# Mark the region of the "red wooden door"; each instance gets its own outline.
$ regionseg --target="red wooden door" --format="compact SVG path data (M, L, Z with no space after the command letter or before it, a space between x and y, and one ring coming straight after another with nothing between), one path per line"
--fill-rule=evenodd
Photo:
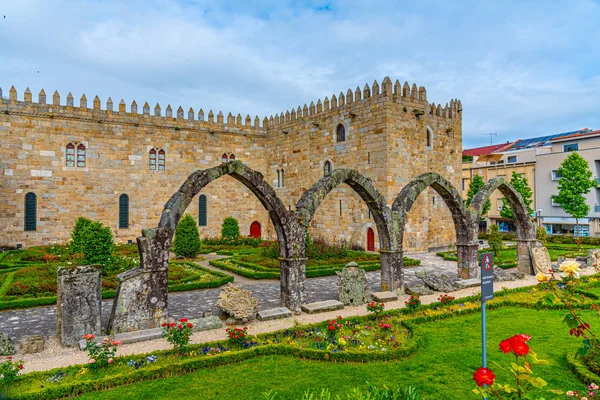
M375 251L375 237L374 232L372 228L368 228L367 233L367 250L370 251Z
M261 236L261 226L259 222L255 221L251 224L250 229L250 236L254 238L260 238Z

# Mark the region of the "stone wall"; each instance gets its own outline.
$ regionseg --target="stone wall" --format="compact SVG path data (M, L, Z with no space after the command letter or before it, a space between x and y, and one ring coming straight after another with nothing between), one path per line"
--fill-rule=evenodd
M369 178L390 204L405 184L422 172L437 171L458 188L461 144L461 118L458 101L443 109L427 102L424 88L395 85L387 78L381 83L352 90L262 120L230 116L224 117L183 113L183 109L155 115L148 107L118 105L120 111L102 110L99 99L87 109L87 99L79 100L75 108L73 99L67 99L67 107L54 97L52 105L33 103L29 92L22 102L11 89L10 100L0 100L0 180L0 246L34 245L68 240L76 216L85 216L109 224L118 241L133 240L143 228L156 226L164 204L194 170L219 165L222 153L232 153L249 167L262 173L286 206L292 210L304 191L323 176L324 162L331 162L333 168L353 168ZM311 223L310 232L313 238L322 237L330 241L347 240L366 248L366 231L372 226L376 235L376 250L379 246L375 223L366 205L349 186L341 185L325 198ZM242 234L249 234L250 224L255 220L261 224L264 238L275 239L274 229L264 208L248 188L226 175L208 186L201 192L207 196L208 226L199 228L202 236L218 236L222 219L231 214L239 220ZM406 251L421 250L455 241L450 214L442 200L429 189L422 194L411 211L405 239ZM85 168L66 167L65 147L71 141L86 145L87 157ZM24 232L24 195L31 191L37 194L37 231ZM118 229L118 200L122 193L128 194L130 205L129 229ZM149 171L149 150L156 147L166 151L166 171ZM341 123L346 129L346 141L338 143L335 136L336 127ZM194 217L198 217L198 198L187 209ZM284 170L284 187L278 187L278 171ZM427 146L427 126L431 129L431 146Z

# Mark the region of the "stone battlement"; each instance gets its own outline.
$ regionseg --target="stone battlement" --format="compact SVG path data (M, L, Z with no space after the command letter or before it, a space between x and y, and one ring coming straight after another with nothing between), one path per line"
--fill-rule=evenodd
M403 106L405 112L411 112L418 116L428 114L430 118L448 119L461 118L462 105L460 101L453 99L443 107L434 103L428 103L425 88L413 84L412 88L406 81L402 87L398 79L393 85L389 77L385 77L381 86L375 80L370 88L367 83L362 90L357 86L354 92L349 88L346 93L340 92L338 96L334 94L310 103L261 119L256 115L253 120L248 113L244 119L239 113L235 117L231 112L225 117L221 110L215 115L211 109L206 115L202 108L196 113L191 106L186 114L181 105L173 115L173 108L169 104L163 113L161 106L157 103L152 111L150 105L146 101L142 107L140 115L137 101L133 101L128 110L125 102L122 98L116 109L112 99L108 97L103 110L100 98L96 95L92 102L92 108L88 107L87 97L83 93L76 107L73 95L69 92L66 98L66 104L61 104L60 94L56 90L52 96L52 102L48 103L46 94L43 89L39 92L37 103L33 102L31 90L26 88L22 100L18 100L17 91L13 85L6 100L0 87L0 108L4 113L49 118L75 119L84 121L131 125L140 125L167 128L193 130L210 133L230 133L264 135L277 127L293 124L297 120L319 118L322 113L338 110L345 112L374 101L389 101Z

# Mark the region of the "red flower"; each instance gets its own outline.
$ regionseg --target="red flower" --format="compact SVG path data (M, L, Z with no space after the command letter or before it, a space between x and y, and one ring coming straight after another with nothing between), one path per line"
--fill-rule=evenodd
M165 327L169 326L168 325L168 324L169 323L165 322L160 326Z
M494 381L496 377L492 370L487 368L479 367L473 375L473 379L478 386L488 385L489 386L493 385Z
M8 356L7 358L8 360L12 360L14 358L12 356Z
M511 337L500 342L499 347L502 352L506 354L512 351L516 356L523 356L529 353L530 349L526 342L530 340L532 336L525 334L518 334Z
M335 329L336 328L332 325L329 325L328 329L331 331L334 331Z
M24 366L23 365L19 365L18 368L19 370L23 370L24 368Z
M512 345L512 350L515 355L520 356L524 356L528 354L530 349L530 348L525 341L521 340L513 340Z
M183 322L181 323L188 322L188 319L184 317L178 320L180 321L177 322Z
M171 328L174 328L176 325L174 322L169 325Z
M193 328L193 324L189 323L187 324L188 328L191 328L189 329Z
M530 340L531 338L531 336L526 334L517 334L519 335L515 335L515 337L519 337L520 338L526 342Z
M510 339L506 339L502 341L501 341L499 345L500 350L505 354L509 353L512 350L511 341Z
M119 346L123 343L122 342L117 340L113 340L111 343L111 345L115 346Z
M178 326L178 330L179 328L181 330L183 327L180 323Z

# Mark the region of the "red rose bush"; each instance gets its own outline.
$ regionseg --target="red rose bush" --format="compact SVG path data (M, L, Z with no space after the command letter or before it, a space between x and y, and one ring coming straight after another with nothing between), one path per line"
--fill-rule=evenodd
M189 346L189 343L192 332L193 324L189 322L187 318L183 317L176 322L170 322L172 323L165 322L161 325L163 329L162 335L168 342L172 344L179 355L185 354Z

